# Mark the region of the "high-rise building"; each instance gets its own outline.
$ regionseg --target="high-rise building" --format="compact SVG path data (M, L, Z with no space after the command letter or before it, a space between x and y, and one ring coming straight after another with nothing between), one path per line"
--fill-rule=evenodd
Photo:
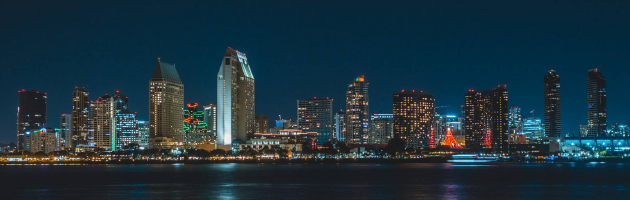
M29 148L30 142L28 141L29 137L25 137L26 132L30 132L35 129L40 130L38 129L42 127L46 127L47 121L47 93L41 93L35 90L31 91L22 90L18 92L17 124L17 142L18 140L17 149L19 151L23 151Z
M149 127L149 123L146 121L138 121L138 140L140 149L144 149L149 148L149 134L150 130Z
M541 122L541 119L536 117L532 117L530 118L525 118L523 121L523 130L522 134L525 134L528 139L531 140L537 140L545 136L544 133L544 129Z
M407 145L407 147L416 148L425 148L430 147L435 144L433 132L435 123L435 100L432 94L426 92L404 91L393 94L393 131L394 137L402 139Z
M217 110L218 114L217 131L217 144L228 145L232 145L233 141L245 142L249 138L253 136L255 125L255 95L254 78L248 61L244 53L238 51L228 47L222 60L219 71L217 75Z
M60 121L60 128L61 144L60 148L63 148L63 150L68 150L72 149L73 140L72 139L72 118L71 114L61 114Z
M334 120L335 120L334 127L334 131L335 131L334 135L334 139L337 141L346 141L345 139L346 125L345 112L343 111L337 111L339 112L335 113Z
M300 101L297 101L297 120L298 128L306 132L317 132L317 144L321 145L326 142L330 142L333 141L333 121L332 100L328 98L317 98L315 97Z
M77 86L73 92L73 106L71 114L72 118L71 126L72 136L72 148L83 145L88 145L88 124L90 113L89 114L90 108L89 95L88 91L84 88L78 88Z
M113 102L114 118L113 122L115 126L115 138L116 150L129 150L132 148L131 144L139 144L138 123L137 113L129 111L129 107L128 98L118 91L112 96Z
M556 74L555 70L551 69L548 73L544 78L544 117L543 126L547 137L561 137L561 97L560 76Z
M465 102L464 109L465 121L464 125L466 134L465 139L466 147L475 150L489 149L495 152L506 153L508 150L508 109L507 105L508 101L508 90L504 87L498 87L491 90L481 91L477 91L469 90L465 95Z
M363 76L357 78L348 85L346 93L346 120L345 141L348 143L363 144L367 144L369 141L369 100L368 89L369 83L365 82Z
M597 69L593 69L588 71L587 80L587 96L588 118L587 124L588 128L587 136L592 137L602 137L606 135L607 122L607 118L606 113L607 113L606 94L606 77Z
M370 139L369 144L387 144L393 136L393 114L383 114L375 113L371 116L370 127Z
M184 86L177 72L175 65L168 64L158 59L158 63L152 76L149 82L149 112L150 148L155 148L160 149L164 145L181 144L184 139L183 125L184 93Z
M204 120L208 127L208 135L212 137L213 141L214 140L216 139L217 129L217 107L215 104L211 104L207 106L204 106L204 113L205 115Z
M186 134L186 138L185 140L187 144L195 144L209 141L213 138L208 134L207 126L205 118L205 112L199 109L198 103L188 103L184 112L184 131Z
M42 127L42 128L33 129L25 132L26 141L30 142L25 150L26 151L33 153L41 152L46 153L50 153L61 150L59 145L60 145L61 138L60 133L60 129Z
M511 107L510 109L509 107L508 120L508 135L515 134L522 134L523 130L523 123L522 119L521 108L519 107Z
M115 119L114 100L112 96L106 95L100 97L95 101L91 103L90 108L90 117L88 125L89 128L88 139L89 146L106 151L111 151L116 150L116 132Z
M255 115L255 133L268 133L269 131L269 120L268 115Z

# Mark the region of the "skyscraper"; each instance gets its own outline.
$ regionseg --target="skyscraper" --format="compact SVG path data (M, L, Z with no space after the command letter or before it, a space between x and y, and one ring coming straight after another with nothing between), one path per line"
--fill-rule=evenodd
M523 121L522 119L521 108L517 106L509 108L508 119L508 134L522 134L523 130Z
M508 90L504 87L498 87L491 90L481 91L477 91L469 90L465 95L465 104L464 109L465 121L464 125L466 134L465 139L466 147L474 150L489 149L495 152L506 153L508 150L508 109L507 105L508 101Z
M345 113L344 111L337 111L339 112L335 113L334 120L335 120L334 125L334 131L335 131L334 135L334 139L337 141L345 141L346 124Z
M321 145L326 142L331 142L333 139L333 121L332 100L328 98L317 98L315 97L300 101L297 102L297 118L298 127L305 132L317 132L317 144Z
M138 121L138 140L140 148L143 149L149 148L149 123L146 121Z
M371 116L370 127L370 144L387 144L393 136L393 114L378 114L376 113Z
M89 112L90 108L89 95L88 91L84 88L78 88L77 86L73 92L73 106L71 114L72 118L71 126L72 138L72 148L74 148L78 145L87 145L88 129Z
M34 130L39 130L39 128L46 127L47 121L47 94L39 92L35 90L31 91L22 90L18 92L17 132L17 142L18 140L17 149L19 151L23 151L29 148L30 142L28 141L29 137L25 137L26 132L30 132Z
M228 47L222 60L219 71L217 75L217 114L218 118L217 127L217 144L227 145L231 145L233 141L245 142L249 138L253 136L255 125L255 95L254 78L248 61L244 53L238 51Z
M204 113L205 115L204 120L208 127L208 135L212 137L214 139L216 139L217 129L217 107L215 104L211 104L207 106L204 106Z
M366 144L369 142L369 102L368 89L369 83L364 82L364 76L357 78L348 85L346 93L346 125L345 140L347 143Z
M255 115L255 133L268 133L269 131L269 120L268 115Z
M100 97L95 101L91 103L90 108L89 130L88 139L89 146L92 146L96 148L99 148L105 151L112 151L116 149L116 129L114 119L114 100L112 96L106 95Z
M62 114L60 118L60 128L61 144L63 145L59 146L65 150L70 150L72 147L73 142L72 137L72 118L71 114Z
M407 145L407 147L416 148L425 148L431 146L434 139L432 136L434 128L435 118L435 100L433 95L426 92L404 91L393 94L393 129L394 137L402 139Z
M137 113L129 111L128 98L118 91L112 96L113 102L114 118L113 122L115 126L115 138L116 150L126 150L131 149L131 144L139 144L138 122Z
M544 78L544 117L543 126L547 137L557 137L561 136L561 97L560 76L556 74L555 70L551 69L548 73Z
M592 69L588 71L587 78L587 93L588 121L587 120L588 129L587 136L592 137L601 137L606 135L607 121L606 122L607 117L606 115L607 111L606 96L606 77L597 69Z
M149 126L150 148L161 148L162 145L179 144L184 141L183 134L183 117L182 113L184 108L184 86L177 72L175 65L165 63L158 59L158 63L152 76L149 82Z
M198 103L190 103L187 104L183 114L184 116L184 131L186 134L186 143L191 144L195 144L203 142L210 141L211 137L208 134L207 128L208 127L205 121L205 115L204 111L200 110Z

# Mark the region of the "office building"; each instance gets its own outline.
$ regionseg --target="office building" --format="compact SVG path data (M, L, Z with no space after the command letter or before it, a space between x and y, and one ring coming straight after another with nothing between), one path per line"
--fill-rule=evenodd
M333 141L333 121L332 100L328 98L317 98L315 97L300 101L297 101L297 120L298 128L306 132L318 132L317 140L317 144L321 145L326 142L330 142Z
M545 131L542 125L541 119L536 117L532 117L530 118L525 118L523 121L523 130L522 134L526 135L526 136L530 141L533 140L538 140L545 136Z
M41 93L35 90L30 91L22 90L18 92L17 124L17 151L23 151L29 148L30 143L25 135L26 133L41 127L46 127L47 123L47 93Z
M347 143L360 144L367 144L369 141L369 100L368 89L369 83L366 83L363 76L356 79L348 85L346 93L346 120L345 140Z
M228 47L222 60L219 71L217 75L217 115L218 119L217 126L217 144L226 145L232 145L233 141L243 142L253 136L255 125L255 87L253 75L245 53L239 51Z
M175 66L164 62L158 59L158 63L152 76L149 82L149 135L151 148L161 149L164 146L182 144L184 139L183 124L184 121L182 113L184 108L184 86L179 76Z
M89 93L85 88L81 88L75 87L75 89L73 92L73 106L71 114L72 118L71 126L72 136L72 148L79 146L88 146L88 124L90 113L89 114L90 108Z
M334 127L334 131L335 131L334 135L334 139L337 141L346 141L345 139L346 125L345 112L343 111L337 111L339 112L335 113L334 120L335 120Z
M30 142L25 150L25 151L33 153L41 152L46 153L51 153L55 151L59 151L61 150L59 145L61 140L60 129L48 128L38 128L36 129L32 129L25 132L26 141Z
M72 148L73 141L72 136L72 118L71 114L61 114L60 121L60 128L61 144L60 148L64 150L71 150Z
M184 112L184 131L186 135L185 143L190 144L194 144L206 142L211 140L212 138L208 133L207 129L208 127L205 121L205 112L199 109L198 103L188 103Z
M146 121L138 121L138 142L140 149L145 149L149 148L149 134L150 130L149 127L149 123Z
M216 140L217 128L217 108L216 104L211 104L207 106L204 106L204 115L205 113L204 120L208 127L207 129L208 131L208 135L212 137L212 140Z
M369 144L387 144L392 137L393 139L393 114L387 114L375 113L371 116L370 127L370 139Z
M268 115L255 115L255 133L268 133L269 131L269 120Z
M556 74L555 70L550 70L544 78L544 115L543 126L547 137L561 137L561 97L560 76Z
M113 97L106 94L106 95L100 97L95 101L90 104L90 117L88 125L89 126L88 141L89 146L102 151L112 151L116 150L116 128L114 120L115 113L114 108L114 101Z
M469 90L465 95L464 116L465 142L467 148L478 151L483 150L487 150L498 153L507 153L508 137L508 109L507 105L508 101L508 92L506 88L500 86L491 90L479 91Z
M587 78L587 110L588 118L587 123L588 127L588 131L587 133L588 137L602 137L606 135L607 121L607 106L606 102L607 97L606 92L606 77L597 69L593 69L588 71Z
M416 148L428 148L435 144L434 132L435 116L435 100L433 95L426 92L404 91L393 94L393 129L394 137L402 139L406 143L407 147Z

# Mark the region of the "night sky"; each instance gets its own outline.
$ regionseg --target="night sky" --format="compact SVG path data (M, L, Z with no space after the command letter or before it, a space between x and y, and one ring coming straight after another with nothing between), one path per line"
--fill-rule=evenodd
M328 1L189 1L184 5L175 1L159 2L154 1L121 3L10 1L0 5L0 76L2 92L0 99L0 142L16 141L16 110L18 103L18 89L37 90L48 93L48 123L50 127L59 127L59 114L70 113L72 92L76 86L88 88L91 101L107 93L112 94L117 90L129 97L130 110L138 112L140 120L148 120L148 82L160 56L163 62L175 63L185 87L185 102L216 103L216 77L226 48L231 47L246 53L256 80L256 114L268 114L273 121L280 113L284 119L296 117L296 100L317 96L334 98L334 110L343 108L347 84L362 74L370 85L370 112L392 112L392 93L402 90L423 90L435 95L437 106L452 106L438 111L445 114L458 113L468 89L483 90L506 84L509 91L509 106L521 106L525 117L532 109L537 117L543 117L543 77L549 69L555 69L562 79L562 133L577 134L580 124L586 124L586 75L588 69L598 68L608 79L608 124L630 122L629 92L624 88L630 84L630 1L608 1L604 3L593 1L490 1L457 1L367 1Z

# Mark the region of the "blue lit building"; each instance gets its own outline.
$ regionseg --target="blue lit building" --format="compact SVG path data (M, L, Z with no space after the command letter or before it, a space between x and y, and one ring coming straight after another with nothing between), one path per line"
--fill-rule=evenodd
M138 118L136 113L132 113L127 111L123 111L115 114L116 143L116 150L131 150L131 144L139 144Z
M528 139L532 140L536 140L540 138L545 136L544 132L544 128L543 128L541 119L536 117L531 117L533 118L527 118L523 120L522 127L523 132L521 133L526 135Z
M138 121L138 140L140 148L141 149L145 149L149 148L149 123L146 121Z

